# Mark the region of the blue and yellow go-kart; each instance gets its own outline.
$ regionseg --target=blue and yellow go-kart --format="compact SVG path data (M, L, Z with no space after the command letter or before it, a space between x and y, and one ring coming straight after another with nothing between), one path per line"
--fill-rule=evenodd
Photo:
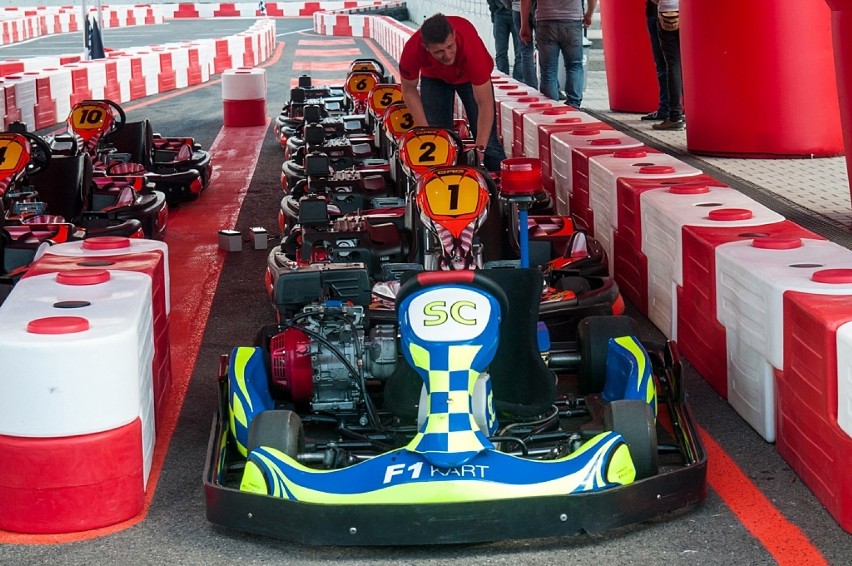
M204 476L208 519L217 525L305 543L344 545L385 545L458 543L600 532L656 517L700 502L706 495L706 456L690 416L674 345L646 349L636 337L630 318L602 317L582 321L578 348L561 350L549 345L536 326L538 300L523 289L541 274L531 269L423 272L409 279L398 293L398 325L370 325L354 300L318 300L305 304L299 314L261 335L258 347L237 347L223 361L219 384L219 406L213 422ZM318 273L315 282L325 296L332 295L343 275ZM300 286L306 297L310 284Z

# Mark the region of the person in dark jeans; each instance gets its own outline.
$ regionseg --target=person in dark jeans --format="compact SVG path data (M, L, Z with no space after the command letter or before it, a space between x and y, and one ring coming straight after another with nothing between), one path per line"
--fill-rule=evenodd
M510 71L508 51L509 47L509 40L511 37L514 57L514 63L512 67L512 77L520 82L523 78L518 33L514 28L513 17L510 0L488 0L492 23L495 46L495 65L500 72L508 75Z
M648 32L655 66L659 89L659 97L658 108L654 111L641 117L641 120L650 121L663 121L668 117L669 109L668 88L667 84L666 65L663 55L658 33L658 15L656 2L650 0L646 0L646 8L645 12Z
M505 152L497 136L496 107L491 77L494 61L473 24L464 18L444 15L439 13L425 20L419 29L406 41L400 58L399 67L403 98L417 126L428 126L452 129L456 93L464 107L474 139L477 158L490 172L499 171Z
M681 60L679 26L679 7L678 0L658 0L658 31L661 48L666 65L666 78L669 100L669 113L665 120L652 126L656 130L683 130L685 126L685 120L683 115L682 96L683 92L681 68Z

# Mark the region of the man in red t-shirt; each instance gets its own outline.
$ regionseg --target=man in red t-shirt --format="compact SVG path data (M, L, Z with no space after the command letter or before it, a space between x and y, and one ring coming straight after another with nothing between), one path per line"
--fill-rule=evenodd
M403 49L399 65L404 100L417 125L453 129L454 95L458 94L467 115L475 140L478 156L489 171L498 171L505 154L497 136L493 87L490 79L494 61L471 22L460 17L437 14L425 20L419 30L410 37Z

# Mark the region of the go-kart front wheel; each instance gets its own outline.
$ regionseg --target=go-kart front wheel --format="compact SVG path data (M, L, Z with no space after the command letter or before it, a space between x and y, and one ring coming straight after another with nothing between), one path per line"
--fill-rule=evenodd
M604 420L605 428L619 433L623 436L627 444L636 469L636 479L640 480L658 474L658 448L655 421L651 407L645 401L633 399L612 401L604 406Z
M260 413L252 420L249 431L247 449L249 453L254 449L261 446L274 448L295 459L300 453L304 452L305 442L304 428L301 419L296 412L288 410L268 410Z

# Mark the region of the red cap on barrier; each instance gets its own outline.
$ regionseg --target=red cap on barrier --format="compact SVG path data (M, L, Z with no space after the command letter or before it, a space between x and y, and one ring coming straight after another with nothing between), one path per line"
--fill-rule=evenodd
M583 136L589 136L601 134L601 130L598 128L586 128L584 129L576 129L571 132L572 135Z
M678 195L687 195L704 194L709 192L709 186L702 184L695 185L681 184L669 187L669 192Z
M76 270L67 271L57 273L56 278L57 283L65 285L77 286L94 285L106 282L110 280L111 276L109 271L96 269L78 269Z
M667 174L671 174L676 172L676 168L674 166L666 165L648 165L646 166L642 166L639 170L640 174L656 175Z
M576 117L563 117L561 118L557 118L555 121L556 124L573 124L582 123L582 118ZM546 109L543 113L547 113Z
M26 329L28 333L37 334L53 335L74 333L86 331L90 328L89 322L86 318L69 316L55 316L36 319L29 322Z
M620 145L623 143L621 139L617 138L600 138L598 139L591 140L590 145L597 146L607 146Z
M751 210L739 208L722 208L713 210L708 213L708 219L716 221L733 221L750 219L754 216Z
M817 271L813 273L811 279L815 282L829 284L852 284L852 269L848 268L836 268Z
M639 158L647 156L647 151L640 149L621 149L623 150L618 150L613 153L613 156L617 158Z
M802 247L802 243L801 238L791 237L787 238L771 237L763 237L759 238L755 238L752 242L753 247L763 249L773 249L777 250L794 249Z
M121 236L99 236L83 240L82 248L86 250L106 250L128 248L130 247L131 243L129 238Z

